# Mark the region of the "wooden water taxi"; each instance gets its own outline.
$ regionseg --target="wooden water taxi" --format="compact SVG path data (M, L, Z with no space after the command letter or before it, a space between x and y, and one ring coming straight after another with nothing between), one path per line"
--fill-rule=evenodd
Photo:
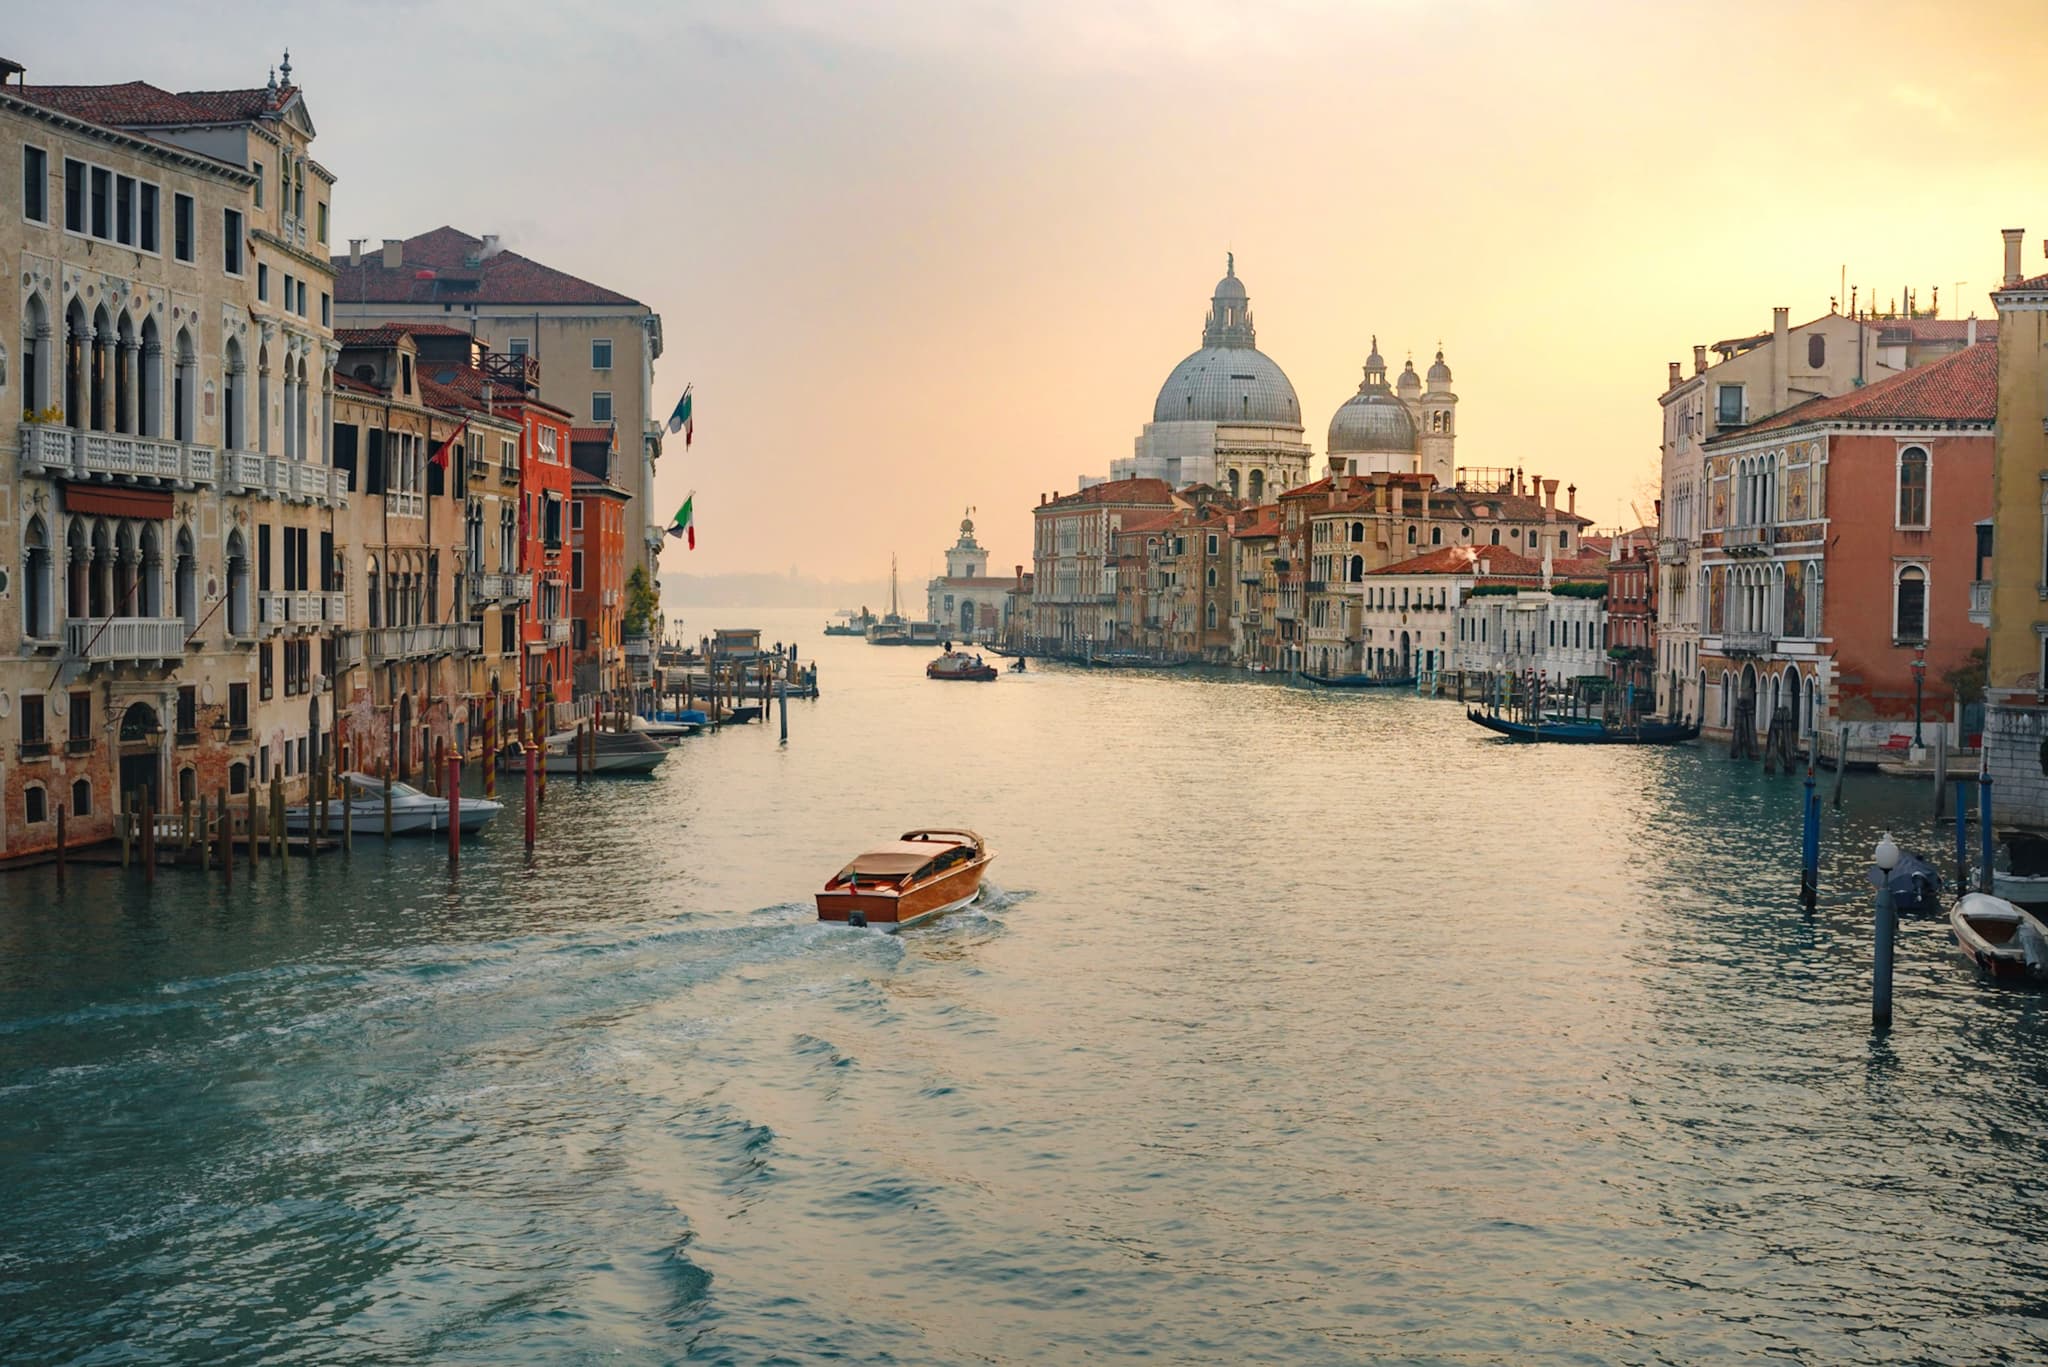
M1959 947L1985 975L1996 981L2019 982L2048 980L2048 930L2031 914L2010 902L1986 893L1971 893L1959 898L1950 911L1951 929Z
M971 903L979 896L983 877L994 856L980 836L967 830L923 829L906 832L899 840L864 852L835 874L816 895L819 920L875 928L892 932Z
M959 681L994 681L998 676L998 670L976 655L963 651L952 651L928 663L926 671L928 679Z

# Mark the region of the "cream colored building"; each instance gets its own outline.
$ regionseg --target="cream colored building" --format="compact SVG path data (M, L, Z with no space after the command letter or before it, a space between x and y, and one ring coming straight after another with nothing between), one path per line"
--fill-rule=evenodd
M681 389L665 397L655 389L654 365L663 353L662 317L634 298L568 274L504 248L496 234L475 237L446 226L406 239L386 239L379 252L365 253L359 241L333 260L337 275L337 318L353 326L386 322L424 322L463 327L500 354L533 356L541 365L541 397L573 414L575 427L617 426L619 459L615 482L628 494L629 542L637 543L646 569L654 576L671 508L660 507L650 497L667 418Z
M329 464L325 431L334 351L322 309L328 281L319 254L333 178L309 156L314 130L287 61L264 87L179 93L136 82L105 86L25 86L19 66L0 64L0 168L11 204L0 215L0 250L18 283L0 295L0 543L0 793L0 857L48 849L60 806L73 841L105 837L123 796L148 789L160 806L277 776L299 789L330 714L323 693L347 600L330 576L327 552L348 496Z

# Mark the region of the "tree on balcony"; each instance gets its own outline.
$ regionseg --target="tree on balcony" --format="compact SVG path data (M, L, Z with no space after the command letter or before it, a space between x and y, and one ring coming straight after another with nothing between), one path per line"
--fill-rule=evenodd
M659 591L646 572L644 566L635 565L626 582L626 599L622 625L627 635L646 635L654 616L659 610Z

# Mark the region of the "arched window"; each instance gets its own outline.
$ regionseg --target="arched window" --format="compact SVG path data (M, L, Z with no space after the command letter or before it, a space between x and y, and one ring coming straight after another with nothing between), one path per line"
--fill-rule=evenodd
M24 634L31 639L50 639L56 635L53 596L53 564L47 526L40 515L31 518L24 539Z
M1362 555L1354 555L1350 557L1348 564L1349 570L1348 578L1354 583L1362 582L1364 570L1364 563Z
M226 555L227 599L226 610L228 635L236 637L245 637L251 635L249 605L249 561L241 534L238 529L230 533Z
M189 527L180 527L176 540L173 574L174 613L185 622L188 633L197 628L198 620L196 569L193 537Z
M24 793L24 821L29 824L40 824L48 820L48 801L46 789L39 784L27 788Z
M375 556L370 556L366 563L366 585L369 625L373 628L384 626L384 620L379 563Z
M1209 629L1215 629L1218 624L1218 617L1217 604L1212 600L1206 607L1206 622Z
M1895 583L1894 616L1894 640L1903 643L1923 643L1927 640L1926 624L1927 578L1924 568L1907 565L1898 571Z
M92 792L90 779L81 778L72 783L71 814L76 817L89 817L92 813Z
M1364 541L1364 528L1362 522L1354 521L1350 526L1350 540L1355 543Z
M163 429L162 413L163 395L163 344L155 319L149 316L144 322L140 336L139 406L137 431L144 436L161 437Z
M1261 470L1253 470L1250 475L1248 488L1250 501L1255 504L1263 502L1267 481L1265 472Z
M1811 371L1818 371L1824 368L1826 359L1826 340L1823 334L1816 332L1809 335L1807 340L1808 366Z
M178 789L180 800L187 803L195 802L197 798L197 788L196 769L192 766L188 765L181 768L178 775Z
M1417 528L1411 524L1406 528L1406 543L1412 546L1417 544Z
M1491 530L1490 544L1497 546L1501 544L1501 535L1499 527L1496 527Z
M1908 446L1899 453L1897 473L1898 499L1898 528L1925 528L1928 524L1929 498L1929 468L1927 450L1918 446Z
M248 788L248 768L245 762L238 761L231 766L229 772L229 790L231 794L238 795L245 793Z
M40 294L34 294L28 301L22 316L22 407L25 413L39 411L50 406L49 386L46 371L50 349L50 330L48 314Z
M196 417L198 397L197 352L190 332L182 327L177 334L173 386L173 439L187 444L196 441Z
M1431 544L1434 546L1440 546L1443 541L1443 532L1441 526L1433 526L1431 530Z

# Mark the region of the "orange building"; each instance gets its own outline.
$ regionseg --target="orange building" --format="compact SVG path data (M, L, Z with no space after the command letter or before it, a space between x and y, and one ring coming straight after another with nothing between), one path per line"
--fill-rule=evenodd
M1852 749L1932 743L1956 711L1946 676L1986 642L1986 628L1970 616L1979 522L1991 513L1996 344L1982 341L1943 359L1838 397L1817 398L1706 444L1701 576L1705 611L1697 681L1709 732L1751 725L1761 740L1775 715L1786 716L1803 746L1818 734L1831 754L1837 726L1847 726Z
M578 695L613 692L629 684L622 646L630 494L616 482L616 436L614 428L571 428L572 480L570 514L570 605L573 621L571 646L574 683Z

